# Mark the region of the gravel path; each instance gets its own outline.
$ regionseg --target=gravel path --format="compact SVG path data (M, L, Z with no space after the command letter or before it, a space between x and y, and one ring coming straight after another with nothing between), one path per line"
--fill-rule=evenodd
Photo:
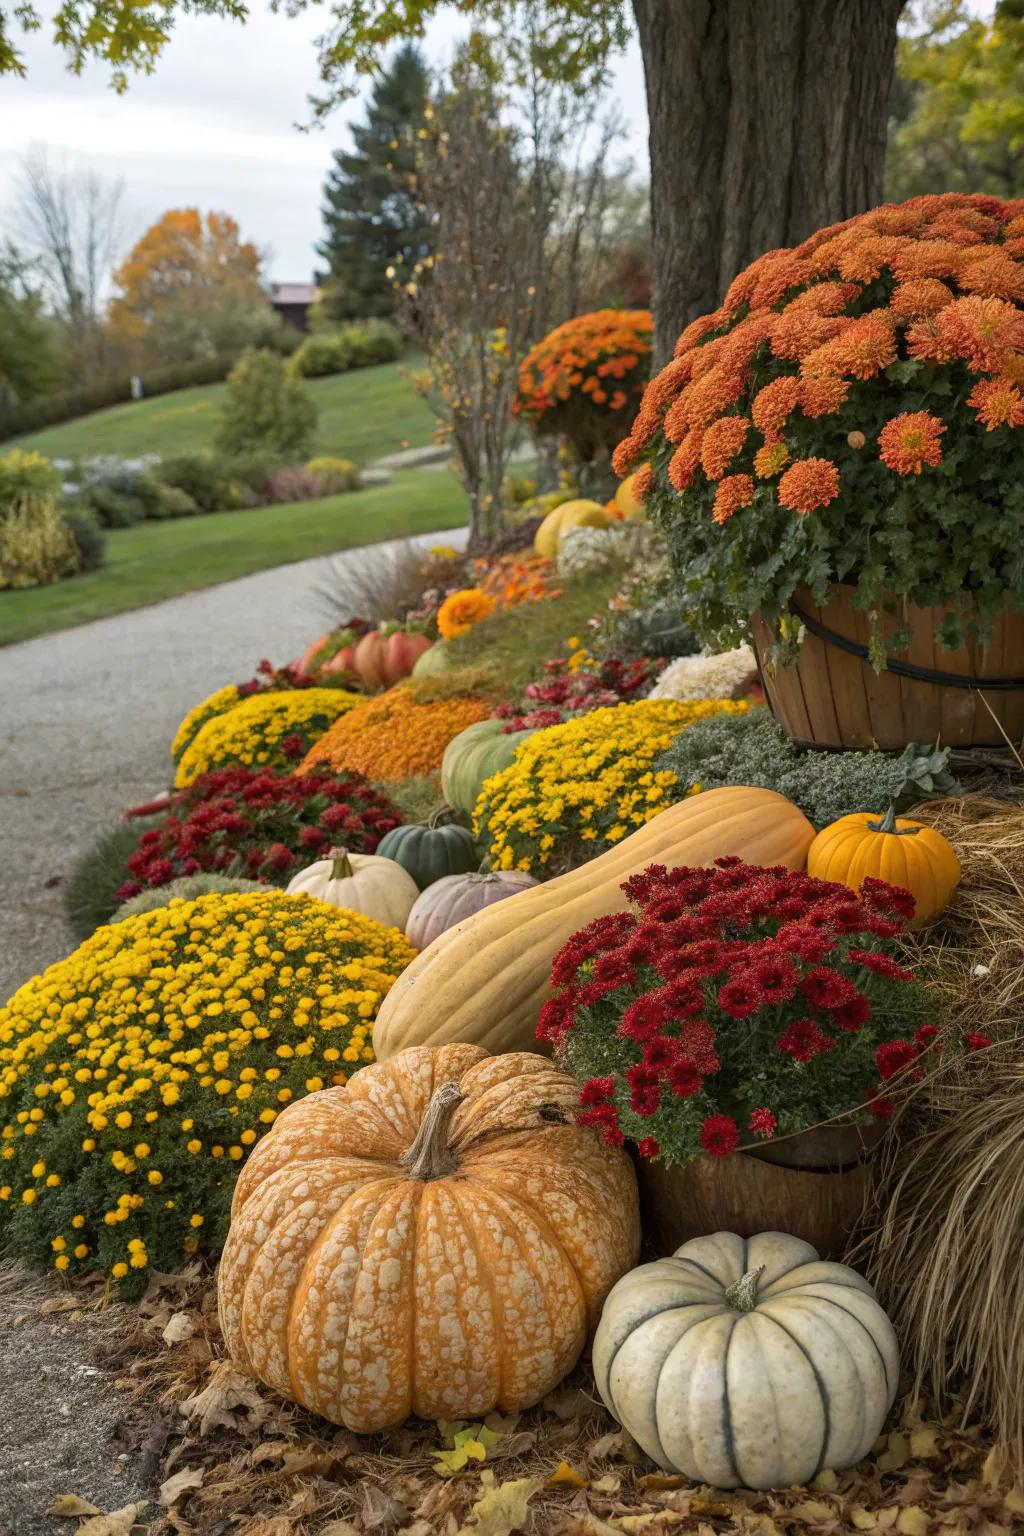
M190 707L223 683L248 679L265 655L280 664L294 658L327 622L328 609L317 590L333 561L319 558L260 573L170 601L0 650L0 695L4 715L0 746L0 1004L26 979L67 953L74 943L63 919L60 885L75 856L130 805L140 803L168 785L168 747L178 723ZM422 535L421 544L450 543L464 536L464 531ZM332 560L358 562L365 552L356 549Z

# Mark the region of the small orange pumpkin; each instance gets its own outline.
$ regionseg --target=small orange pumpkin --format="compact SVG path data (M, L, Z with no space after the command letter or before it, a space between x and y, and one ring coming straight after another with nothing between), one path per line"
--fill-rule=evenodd
M254 1150L238 1179L219 1278L221 1324L229 1351L240 1367L278 1392L356 1433L374 1432L399 1423L411 1412L428 1419L480 1419L492 1410L515 1411L537 1403L573 1368L610 1287L636 1260L640 1236L635 1178L627 1156L575 1122L579 1086L540 1055L521 1053L493 1057L477 1045L415 1047L360 1070L345 1087L316 1092L288 1107Z
M909 891L915 899L915 928L939 914L948 904L961 876L961 866L953 847L941 833L921 822L897 817L892 806L883 818L870 813L854 813L841 818L817 834L809 849L807 859L808 873L817 878L837 882L858 891L865 877L873 877Z

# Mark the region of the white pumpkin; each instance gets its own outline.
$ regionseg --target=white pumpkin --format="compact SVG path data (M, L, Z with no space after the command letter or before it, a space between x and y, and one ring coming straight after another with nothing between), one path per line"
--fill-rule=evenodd
M354 911L388 926L403 930L419 891L409 874L394 859L349 853L344 848L332 848L326 857L317 861L297 874L286 888L288 894L308 894L333 906Z
M759 1490L809 1483L821 1470L845 1468L864 1458L878 1435L895 1396L900 1358L894 1331L868 1283L848 1266L820 1261L815 1249L799 1238L771 1231L747 1239L723 1231L685 1243L673 1256L639 1267L622 1278L608 1295L595 1338L592 1356L598 1389L608 1408L653 1460L665 1468L719 1488L746 1487Z

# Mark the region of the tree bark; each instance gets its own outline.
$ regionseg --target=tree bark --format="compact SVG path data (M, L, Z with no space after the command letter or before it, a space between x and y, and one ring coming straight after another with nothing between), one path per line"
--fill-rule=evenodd
M656 321L655 362L665 362L686 323L719 305L733 276L764 251L800 242L817 229L849 217L881 202L889 95L895 62L896 24L905 0L633 0L646 76L651 170L653 307Z

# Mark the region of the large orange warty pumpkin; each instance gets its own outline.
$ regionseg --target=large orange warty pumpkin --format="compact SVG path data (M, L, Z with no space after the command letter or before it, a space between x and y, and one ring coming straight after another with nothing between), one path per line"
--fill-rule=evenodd
M239 1366L288 1398L356 1432L380 1431L414 1413L426 1418L479 1419L495 1408L511 1412L537 1403L574 1366L610 1287L637 1260L639 1229L635 1181L629 1158L574 1122L579 1087L543 1057L525 1053L493 1057L477 1045L412 1048L357 1073L347 1086L314 1093L288 1107L253 1153L239 1176L219 1279L221 1322L228 1348Z

